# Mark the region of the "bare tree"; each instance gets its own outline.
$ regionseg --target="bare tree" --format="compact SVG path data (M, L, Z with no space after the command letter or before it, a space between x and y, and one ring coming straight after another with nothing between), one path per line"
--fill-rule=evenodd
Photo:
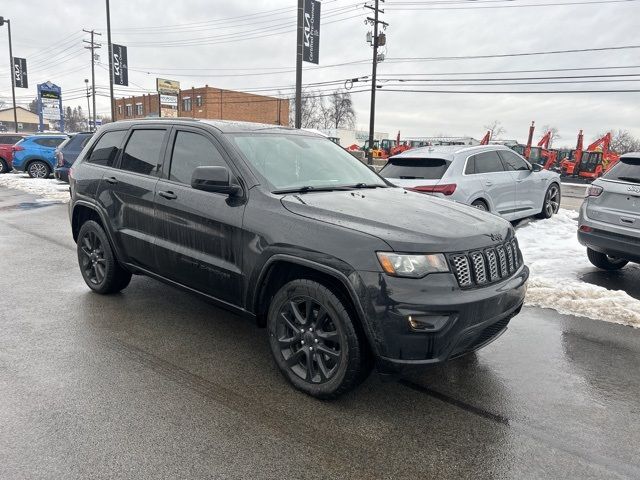
M506 133L506 129L504 128L499 120L495 120L489 124L485 125L484 125L483 129L491 131L491 138L494 139Z
M611 148L612 150L619 154L623 154L629 152L640 151L640 139L636 138L627 130L620 129L616 131L608 130L612 133ZM604 136L608 132L606 132L597 135L594 141Z
M323 106L318 93L304 88L302 92L301 105L302 119L301 128L322 128L324 123L323 118ZM295 126L295 97L290 100L291 109L290 107L289 122L291 126Z
M328 96L327 103L321 102L322 106L324 128L353 128L355 125L356 117L350 92L343 90L337 90Z
M549 148L552 148L554 142L559 139L562 138L558 133L558 129L556 127L549 125L543 125L542 130L545 134L550 131L551 135L549 143Z

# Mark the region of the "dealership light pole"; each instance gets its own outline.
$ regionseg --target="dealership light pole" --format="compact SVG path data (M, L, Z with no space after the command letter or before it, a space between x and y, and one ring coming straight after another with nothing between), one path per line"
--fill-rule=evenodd
M13 111L14 116L14 120L15 132L18 133L18 127L17 114L15 92L15 68L13 63L12 46L10 20L6 18L0 16L0 26L3 26L6 22L8 31L9 50L10 60L10 71L12 91Z
M115 110L114 95L113 80L114 82L113 73L113 55L111 38L110 15L110 7L109 0L106 0L106 11L107 31L107 35L109 63L109 77L110 99L111 121L114 122L115 120ZM95 107L94 109L94 116L95 114Z
M303 38L304 34L303 30L304 14L304 0L298 0L297 32L296 59L296 78L295 101L295 128L301 128L302 118L301 104L302 102L302 75L303 53Z

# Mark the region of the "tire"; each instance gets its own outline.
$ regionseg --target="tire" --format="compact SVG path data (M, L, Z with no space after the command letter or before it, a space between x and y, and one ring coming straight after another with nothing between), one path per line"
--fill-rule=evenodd
M267 321L271 350L276 363L284 377L296 388L311 396L321 399L330 399L335 398L355 387L367 377L372 367L371 357L364 335L358 332L346 303L325 286L312 280L298 279L285 284L276 294L270 303Z
M471 206L483 211L489 211L489 210L488 206L484 200L482 200L478 199L471 203Z
M559 211L561 200L561 190L557 183L552 183L547 190L543 201L543 205L542 209L540 213L536 215L537 218L546 219L550 218Z
M77 252L80 269L84 280L93 291L102 294L110 294L118 292L125 288L130 283L131 273L120 266L116 259L105 232L97 222L90 220L83 224L79 231L77 243Z
M611 271L618 270L624 267L628 262L627 260L615 258L588 248L587 249L587 255L590 262L595 266L601 269Z
M48 178L51 173L51 169L49 165L45 162L40 160L37 160L30 163L27 168L27 172L31 178Z
M0 174L8 173L9 171L8 163L4 160L5 159L0 158Z

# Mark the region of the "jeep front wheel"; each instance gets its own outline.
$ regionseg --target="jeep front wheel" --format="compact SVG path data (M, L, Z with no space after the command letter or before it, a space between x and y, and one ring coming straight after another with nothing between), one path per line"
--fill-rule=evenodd
M310 280L298 279L285 284L277 293L271 302L267 319L271 350L277 364L284 376L298 389L317 398L334 398L351 389L363 380L370 371L370 365L366 341L358 331L344 301L340 299L330 290L320 283Z

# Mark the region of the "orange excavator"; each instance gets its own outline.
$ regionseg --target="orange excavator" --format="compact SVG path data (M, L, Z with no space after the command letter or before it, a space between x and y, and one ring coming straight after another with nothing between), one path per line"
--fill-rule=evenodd
M591 144L583 154L581 160L578 173L579 176L584 178L595 179L600 177L616 164L619 160L620 156L611 150L611 133L609 132L602 137Z
M577 139L576 148L570 152L569 156L561 161L561 175L572 176L577 174L582 157L583 151L583 132L584 131L580 130Z
M529 131L528 138L526 146L520 145L516 145L512 148L517 152L524 156L530 163L536 163L540 165L545 169L550 170L556 165L558 150L550 149L549 146L552 136L552 132L550 131L546 132L536 146L532 146L534 132L535 130L535 122L532 121Z

